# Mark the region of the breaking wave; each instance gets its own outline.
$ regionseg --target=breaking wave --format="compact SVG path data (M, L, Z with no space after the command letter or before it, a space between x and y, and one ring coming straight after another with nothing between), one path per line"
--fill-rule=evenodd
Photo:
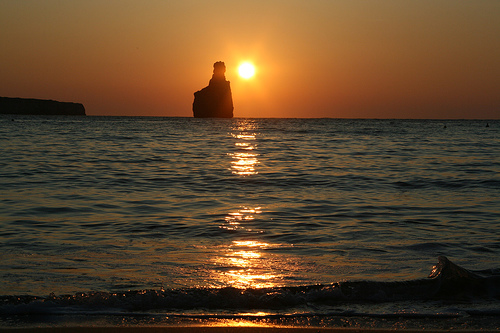
M315 285L292 287L258 288L239 289L230 287L224 288L201 288L142 290L133 290L121 293L98 292L78 293L71 295L50 295L46 297L34 296L1 296L0 313L4 315L19 315L93 313L105 314L122 313L164 313L190 315L194 316L209 313L238 313L246 311L266 311L270 314L281 314L304 313L308 315L332 314L332 310L345 314L347 309L352 309L353 305L361 303L378 304L390 302L423 301L474 302L500 299L500 270L492 269L477 271L470 271L451 262L445 256L441 256L428 277L416 280L383 282L373 281L352 281L338 282L327 285Z

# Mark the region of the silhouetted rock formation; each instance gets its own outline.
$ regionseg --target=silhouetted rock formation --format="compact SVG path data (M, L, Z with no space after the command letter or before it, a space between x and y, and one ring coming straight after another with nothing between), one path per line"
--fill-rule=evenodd
M194 117L201 118L209 117L226 118L233 118L233 105L230 82L226 80L225 75L226 68L224 62L219 61L219 62L214 63L214 67L212 79L209 82L208 86L194 93L193 111Z
M81 115L85 116L85 108L81 103L61 102L50 100L32 99L18 98L0 97L0 114L9 114L32 115Z

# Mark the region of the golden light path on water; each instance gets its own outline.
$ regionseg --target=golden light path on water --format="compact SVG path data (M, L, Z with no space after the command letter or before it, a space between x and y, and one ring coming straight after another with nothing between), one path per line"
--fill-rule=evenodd
M237 149L237 151L233 153L229 153L233 160L231 164L232 173L242 176L248 176L252 175L257 174L256 165L259 163L258 158L258 154L254 152L256 146L254 142L256 139L256 133L239 133L232 136L238 140L235 142L235 146Z
M223 247L214 259L214 264L219 267L217 279L222 285L238 288L263 288L277 286L276 281L282 279L276 266L279 261L275 256L265 252L265 250L280 245L249 239L247 240L235 240ZM232 136L236 139L234 145L235 151L227 154L232 157L230 170L233 174L240 177L249 177L258 174L257 167L259 163L256 142L255 124L250 121L241 121L233 130ZM253 230L252 226L256 216L262 212L261 207L240 207L240 209L227 213L224 225L220 226L230 232L234 232L239 230L254 233L261 233L261 230Z
M217 280L223 285L238 288L264 288L276 286L276 281L282 279L281 275L276 273L278 271L276 264L280 261L264 251L270 248L279 246L279 244L271 244L255 240L234 240L228 245L223 247L219 253L214 259L214 264L221 268L218 272ZM226 225L222 226L230 231L239 229L252 230L246 228L245 223L252 221L255 215L260 213L260 207L251 209L243 208L236 212L229 213L226 218Z

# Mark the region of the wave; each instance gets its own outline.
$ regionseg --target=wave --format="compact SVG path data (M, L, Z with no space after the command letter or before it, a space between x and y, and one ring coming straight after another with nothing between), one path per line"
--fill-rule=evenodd
M449 304L454 302L458 303L484 301L497 303L500 299L500 271L496 269L477 271L470 271L455 264L442 255L428 277L416 280L379 282L375 281L347 281L324 285L314 285L291 287L257 288L240 289L231 287L221 288L191 288L181 289L135 290L120 293L100 292L77 293L73 295L50 295L46 297L24 295L10 296L0 296L0 315L34 315L88 313L116 313L127 314L152 312L157 313L235 313L245 311L270 311L274 313L293 313L299 309L304 312L318 315L333 306L343 308L347 305L358 304L377 304L390 302L445 301Z

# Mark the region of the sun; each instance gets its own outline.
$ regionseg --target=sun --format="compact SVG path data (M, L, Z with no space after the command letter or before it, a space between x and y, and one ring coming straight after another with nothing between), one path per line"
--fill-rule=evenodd
M238 68L238 72L241 77L245 79L249 79L255 75L255 69L254 65L248 62L243 62Z

